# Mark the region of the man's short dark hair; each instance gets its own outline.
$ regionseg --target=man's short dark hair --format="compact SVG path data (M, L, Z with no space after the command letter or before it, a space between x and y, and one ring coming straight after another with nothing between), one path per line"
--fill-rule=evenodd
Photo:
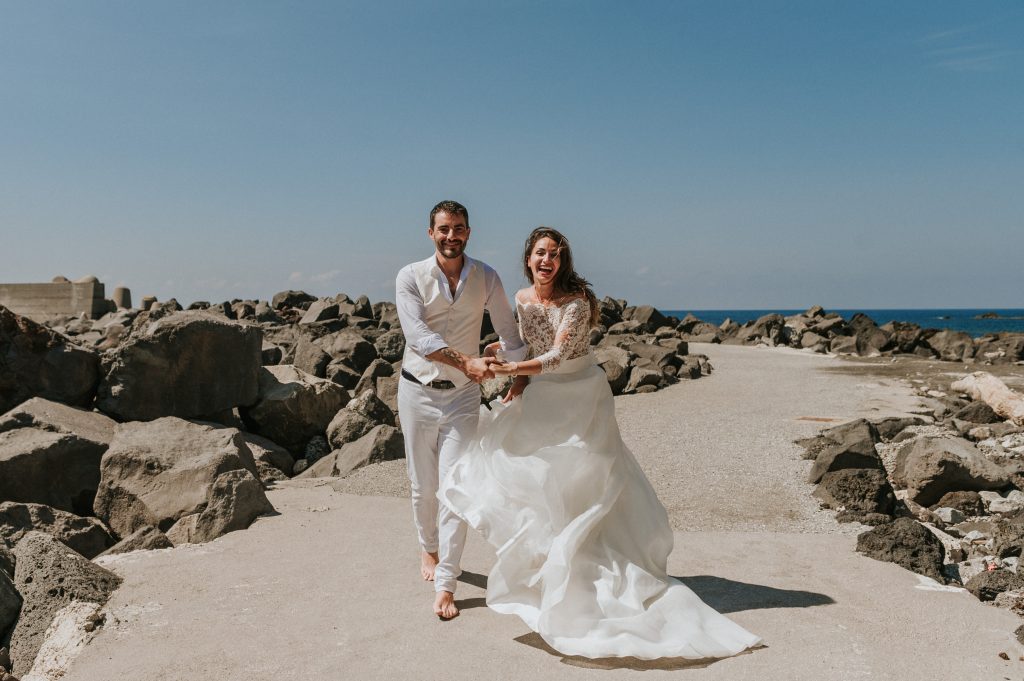
M469 224L468 210L461 204L452 200L444 200L437 204L430 212L430 228L433 228L435 215L440 212L446 212L453 215L459 215L465 218L467 228Z

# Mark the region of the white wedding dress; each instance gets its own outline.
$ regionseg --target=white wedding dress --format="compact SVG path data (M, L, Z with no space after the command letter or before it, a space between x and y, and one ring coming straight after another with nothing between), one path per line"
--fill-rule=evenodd
M521 397L504 406L495 400L493 412L483 409L479 435L452 468L438 495L497 549L497 560L488 578L487 603L495 612L516 614L553 648L564 654L593 658L633 656L644 659L667 657L715 658L733 655L760 643L760 639L702 602L693 591L666 573L667 558L674 544L667 514L642 470L621 439L615 417L614 402L603 370L596 365L589 347L589 306L584 298L556 307L518 303L521 334L535 357L542 360L543 374L533 377Z

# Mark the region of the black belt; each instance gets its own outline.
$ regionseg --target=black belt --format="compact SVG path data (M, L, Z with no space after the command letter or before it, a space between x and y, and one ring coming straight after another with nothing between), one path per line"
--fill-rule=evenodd
M401 371L401 376L406 379L417 384L424 385L436 389L447 390L455 388L455 384L451 381L445 380L435 380L425 384L403 368Z

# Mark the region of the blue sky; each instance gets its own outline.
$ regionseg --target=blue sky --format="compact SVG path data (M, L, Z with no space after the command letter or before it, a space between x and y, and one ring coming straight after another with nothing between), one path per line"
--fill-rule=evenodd
M523 239L538 224L557 226L571 238L578 267L599 293L673 309L804 307L1024 307L1024 5L1017 2L442 2L0 2L0 281L29 282L97 274L105 283L180 301L266 298L285 288L393 299L393 275L402 265L431 253L425 230L430 207L450 197L468 205L473 229L468 252L498 268L510 292L524 283L518 265Z

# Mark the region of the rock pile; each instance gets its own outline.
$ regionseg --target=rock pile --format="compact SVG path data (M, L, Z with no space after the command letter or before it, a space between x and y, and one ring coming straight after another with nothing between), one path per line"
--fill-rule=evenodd
M836 510L839 521L858 521L875 527L858 537L858 550L875 559L890 561L944 583L960 584L983 601L991 601L1024 616L1024 570L1017 572L1024 545L1024 423L1003 419L987 404L964 394L951 395L923 386L919 389L929 413L914 417L858 420L827 429L814 437L798 441L805 449L805 458L813 460L808 482L817 485L813 493L823 507Z
M1024 362L1024 333L994 333L975 339L965 332L921 327L913 323L893 321L880 326L865 314L857 313L848 320L834 312L826 312L821 306L815 306L802 313L785 317L779 314L768 314L740 326L728 319L719 326L707 324L689 314L678 326L684 340L729 344L783 346L823 353L864 356L888 356L898 354L910 354L926 358L985 365L1009 364Z

